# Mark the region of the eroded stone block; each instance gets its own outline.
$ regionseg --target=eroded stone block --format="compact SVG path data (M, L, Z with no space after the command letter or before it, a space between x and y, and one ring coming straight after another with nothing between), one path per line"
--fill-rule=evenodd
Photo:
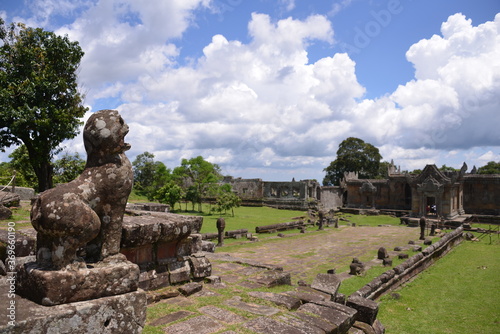
M47 270L41 267L34 261L18 267L17 282L17 287L16 292L38 303L48 306L87 300L108 296L117 295L137 290L139 278L139 269L137 265L126 260L122 254L114 256L120 259L117 261L109 261L111 257L106 261L96 263L93 268L88 268L76 270Z
M316 277L312 283L311 288L327 293L331 295L331 299L334 299L340 286L341 281L336 275L332 274L323 274L319 273Z
M378 305L375 301L357 296L351 295L347 301L347 306L355 309L359 312L356 317L356 320L372 325L376 318L378 311Z
M170 274L170 283L173 284L185 282L190 281L190 274L191 272L190 267L188 261L181 261L179 262L173 262L168 264L168 270Z
M19 306L15 327L0 326L0 333L50 333L55 331L59 334L108 334L123 333L138 334L142 332L146 318L146 293L141 290L119 295L49 307L39 305L27 300L18 297L16 301Z

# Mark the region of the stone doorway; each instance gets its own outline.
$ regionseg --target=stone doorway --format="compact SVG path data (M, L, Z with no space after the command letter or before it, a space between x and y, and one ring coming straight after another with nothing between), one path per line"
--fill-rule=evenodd
M426 214L429 215L433 216L437 216L437 209L436 198L434 197L426 197Z

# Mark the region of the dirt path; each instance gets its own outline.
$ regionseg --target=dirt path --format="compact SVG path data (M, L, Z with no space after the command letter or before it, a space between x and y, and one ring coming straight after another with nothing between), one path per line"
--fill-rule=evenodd
M325 273L327 269L335 268L346 270L353 257L357 257L364 261L372 260L378 249L384 246L388 251L393 250L395 246L406 246L409 240L417 240L419 235L418 229L399 226L369 227L349 227L345 226L338 229L329 228L326 233L310 232L300 238L281 238L269 243L256 244L249 248L236 252L231 252L232 256L281 266L287 271L291 273L294 281L301 279L308 281L315 277L318 270ZM221 248L216 251L223 253L225 249Z

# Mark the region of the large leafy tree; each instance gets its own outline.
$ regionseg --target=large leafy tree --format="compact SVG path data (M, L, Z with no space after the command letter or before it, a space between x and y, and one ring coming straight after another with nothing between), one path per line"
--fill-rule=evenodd
M198 203L199 211L202 211L201 201L206 195L210 187L216 186L216 183L222 178L220 168L217 164L213 164L205 160L202 156L197 156L199 157L188 159L183 159L181 162L181 166L175 168L173 174L178 178L183 179L183 184L187 190L186 192L187 196L190 196L190 200L194 203L195 201Z
M500 174L500 162L490 161L485 166L479 167L478 171L478 174Z
M168 183L172 179L171 172L162 162L153 160L155 157L153 153L145 152L138 155L134 161L132 162L134 174L134 187L138 194L146 196L149 200L153 200L157 196L156 192Z
M372 178L376 178L379 172L380 161L382 157L379 152L378 148L358 138L350 137L341 142L337 151L337 156L336 160L332 161L328 167L324 169L326 175L323 181L323 185L334 184L338 185L346 172L357 172L359 177L365 179Z
M67 152L65 152L62 157L54 162L54 184L62 183L66 183L71 181L78 177L85 169L86 161L80 157L78 153L71 154Z
M37 178L32 166L30 163L30 159L25 145L21 145L14 150L8 157L11 158L10 165L16 172L16 185L24 187L30 187L35 188L37 184Z
M29 156L29 160L38 179L38 190L42 191L52 187L53 168L51 161L54 155L58 153L60 143L77 135L81 121L87 109L83 105L83 95L79 92L77 82L77 70L84 53L78 43L39 28L30 28L20 24L6 24L0 17L0 38L2 42L0 49L0 150L13 145L25 145Z

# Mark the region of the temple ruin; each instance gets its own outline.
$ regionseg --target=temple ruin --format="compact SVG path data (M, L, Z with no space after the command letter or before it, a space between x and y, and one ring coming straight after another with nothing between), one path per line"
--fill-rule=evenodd
M389 167L387 179L359 179L357 173L347 173L339 186L322 186L315 180L306 180L283 182L271 182L260 179L247 179L227 177L222 181L231 185L233 189L242 199L244 205L262 206L262 205L284 209L306 210L312 202L319 205L327 210L340 208L371 209L397 211L413 217L419 217L423 215L432 215L446 219L452 219L463 214L500 215L500 208L496 199L500 198L500 175L481 175L475 173L475 169L468 174L465 162L461 170L452 172L441 172L436 165L428 165L417 175L400 172L392 163Z

